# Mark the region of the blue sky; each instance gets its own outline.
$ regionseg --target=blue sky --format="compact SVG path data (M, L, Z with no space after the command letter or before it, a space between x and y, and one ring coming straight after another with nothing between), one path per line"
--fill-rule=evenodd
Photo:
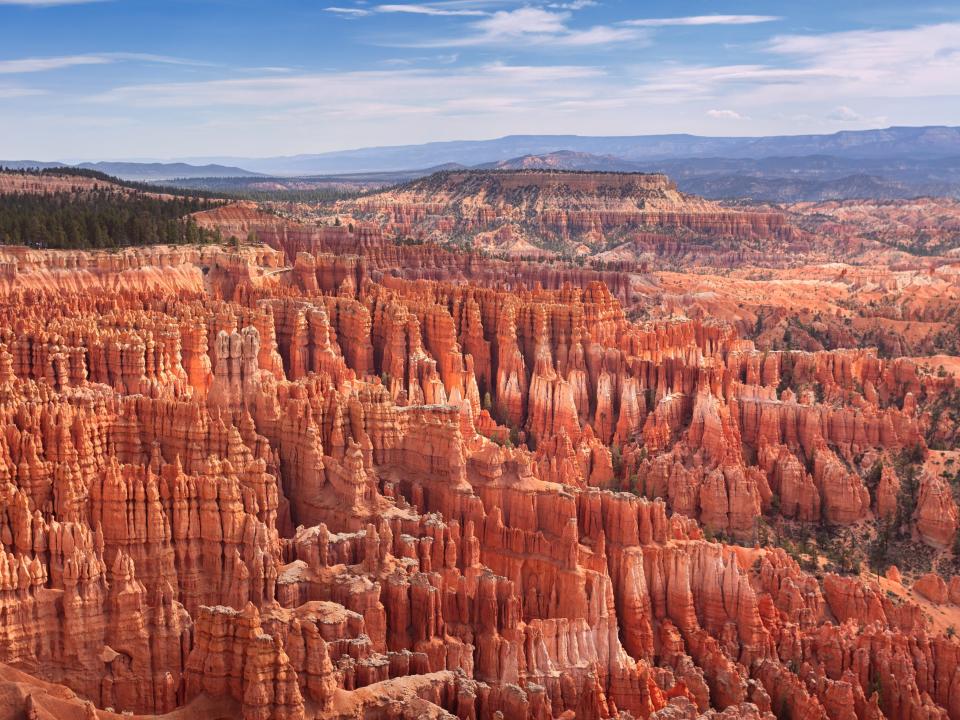
M495 137L515 133L639 134L677 132L718 135L818 133L892 125L960 124L960 4L846 0L789 2L701 0L650 3L621 0L451 0L418 3L345 0L0 0L0 158L49 160L281 155L378 145Z

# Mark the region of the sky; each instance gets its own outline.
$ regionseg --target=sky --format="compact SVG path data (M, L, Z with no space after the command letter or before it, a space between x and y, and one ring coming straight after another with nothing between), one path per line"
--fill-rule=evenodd
M757 135L822 133L896 125L960 124L960 3L845 0L770 1L682 0L651 2L620 0L449 0L416 3L339 0L0 0L0 158L45 160L168 159L235 156L260 157L434 141L491 138L511 134L629 135L685 132L706 135Z

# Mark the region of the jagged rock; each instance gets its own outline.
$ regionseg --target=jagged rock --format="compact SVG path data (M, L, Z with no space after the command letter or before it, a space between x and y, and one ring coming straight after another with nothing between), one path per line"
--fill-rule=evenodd
M952 544L956 536L958 525L958 514L957 507L949 487L943 480L928 473L923 473L920 478L918 499L914 516L918 533L925 543L935 547L944 548Z
M266 720L330 716L495 718L726 717L860 718L957 717L958 645L931 630L919 602L894 602L870 579L805 573L781 548L761 547L762 515L777 512L798 523L856 523L872 517L865 479L873 460L923 443L925 400L948 387L944 380L865 350L760 353L730 325L698 318L631 323L622 304L632 292L630 274L520 263L519 267L426 245L394 245L373 228L299 227L243 207L218 208L202 220L261 235L277 248L149 250L112 255L5 250L0 287L0 669L0 694L18 699L14 713L50 713L55 700L66 717L98 714L92 706L146 714ZM952 542L957 517L948 486L924 474L915 519L919 536L940 547ZM672 227L725 228L754 237L773 225L705 213L699 218L657 217ZM889 519L902 489L885 461L876 492L876 515ZM948 585L921 578L917 593L958 602L957 578ZM746 541L737 546L706 540L703 528ZM571 215L542 221L550 228L588 220ZM602 214L589 220L593 233L605 224Z

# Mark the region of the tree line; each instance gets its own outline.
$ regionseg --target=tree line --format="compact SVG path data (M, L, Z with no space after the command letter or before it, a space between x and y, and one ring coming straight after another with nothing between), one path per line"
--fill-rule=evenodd
M119 193L106 189L99 188L81 193L63 192L44 194L19 193L0 195L0 244L60 249L114 248L155 244L194 244L220 241L220 233L200 227L190 215L220 204L193 197L161 198L140 193Z

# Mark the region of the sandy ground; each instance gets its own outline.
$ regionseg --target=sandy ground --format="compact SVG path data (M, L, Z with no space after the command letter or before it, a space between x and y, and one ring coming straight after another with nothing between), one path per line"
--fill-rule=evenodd
M932 630L936 632L944 632L952 625L960 634L960 607L949 603L939 605L931 602L916 592L900 583L888 579L882 576L878 579L875 575L869 573L862 576L866 582L878 584L882 591L905 601L910 601L918 605L930 621Z

